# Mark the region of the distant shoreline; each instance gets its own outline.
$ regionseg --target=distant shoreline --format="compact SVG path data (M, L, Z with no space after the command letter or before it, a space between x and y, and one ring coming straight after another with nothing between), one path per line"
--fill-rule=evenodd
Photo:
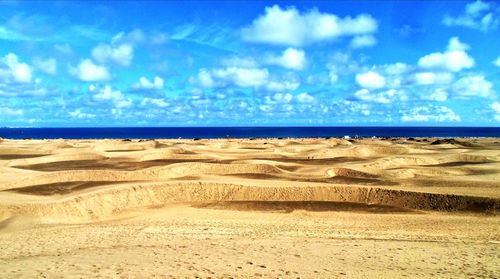
M245 139L258 138L274 139L285 138L343 138L347 136L351 138L439 138L500 138L500 127L162 127L149 127L121 128L116 127L112 128L0 128L0 137L8 139L180 139L214 139L237 138Z

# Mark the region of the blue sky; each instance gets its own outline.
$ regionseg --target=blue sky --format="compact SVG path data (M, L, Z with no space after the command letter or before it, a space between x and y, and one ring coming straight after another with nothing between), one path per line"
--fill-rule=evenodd
M36 2L0 0L0 126L30 127L103 126L253 126L276 125L421 126L500 126L500 3L492 1L365 1L252 2L172 1L132 2L110 1L103 3L96 2L44 1Z

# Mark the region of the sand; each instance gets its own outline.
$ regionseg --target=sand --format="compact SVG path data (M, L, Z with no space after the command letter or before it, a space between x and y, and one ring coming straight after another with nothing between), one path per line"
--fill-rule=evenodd
M500 139L462 139L432 143L436 139L363 139L349 140L333 139L281 139L159 140L4 140L0 142L0 266L3 278L38 277L56 278L60 277L177 278L189 277L344 278L374 277L393 278L465 277L494 278L499 276L500 256Z

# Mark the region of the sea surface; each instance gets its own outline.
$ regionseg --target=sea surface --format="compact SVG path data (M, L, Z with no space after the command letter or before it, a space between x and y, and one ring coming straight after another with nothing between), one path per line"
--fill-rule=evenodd
M168 139L185 138L189 139L198 138L278 138L339 137L347 136L354 137L467 137L500 137L500 127L139 127L128 128L122 127L112 128L0 128L0 137L12 139L102 139Z

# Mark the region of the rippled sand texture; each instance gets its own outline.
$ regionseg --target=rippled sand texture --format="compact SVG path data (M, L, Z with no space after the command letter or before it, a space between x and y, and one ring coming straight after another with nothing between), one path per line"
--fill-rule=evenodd
M34 277L196 277L256 277L325 278L370 276L388 278L467 277L498 277L500 242L500 139L442 141L431 145L434 139L394 140L293 139L289 140L243 139L218 140L106 140L0 141L0 267L5 278Z

